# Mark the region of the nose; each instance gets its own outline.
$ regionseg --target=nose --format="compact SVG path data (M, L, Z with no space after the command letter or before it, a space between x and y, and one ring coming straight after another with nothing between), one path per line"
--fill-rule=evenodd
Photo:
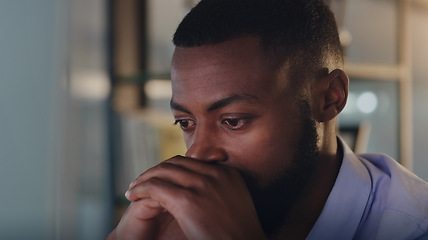
M218 138L213 130L205 131L202 129L197 129L196 131L188 143L188 149L185 155L187 157L211 163L216 162L222 162L227 160L227 154L222 146L219 138Z

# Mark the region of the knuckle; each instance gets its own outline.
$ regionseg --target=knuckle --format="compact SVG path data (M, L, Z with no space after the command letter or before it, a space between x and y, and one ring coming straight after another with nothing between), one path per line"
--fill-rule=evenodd
M210 168L209 173L209 175L211 178L218 179L222 177L223 177L223 171L221 166L219 165L217 166L216 166L212 168Z
M149 191L152 190L152 189L157 187L160 183L160 179L157 178L157 177L153 177L149 179L144 182L144 184L145 188Z
M153 168L155 170L161 171L170 169L172 167L172 163L164 161Z
M203 177L205 178L200 178L193 180L193 186L197 189L207 189L211 188L211 187L214 183L215 182L213 178L209 177Z
M212 169L210 175L213 179L217 180L224 179L230 179L231 173L228 168L227 168L223 166L219 166L217 167Z

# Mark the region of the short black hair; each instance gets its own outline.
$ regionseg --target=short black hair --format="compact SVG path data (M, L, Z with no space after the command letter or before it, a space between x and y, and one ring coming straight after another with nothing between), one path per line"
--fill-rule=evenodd
M336 22L332 12L321 0L201 0L185 17L179 25L173 37L173 43L178 47L195 47L212 44L216 44L241 37L252 36L258 37L264 50L268 51L270 57L281 64L290 59L292 67L303 67L307 69L318 70L332 63L341 68L343 64L343 57Z

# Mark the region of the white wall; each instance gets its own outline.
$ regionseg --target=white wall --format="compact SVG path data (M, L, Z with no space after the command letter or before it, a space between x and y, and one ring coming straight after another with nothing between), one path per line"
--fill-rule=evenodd
M52 239L54 233L55 185L55 158L60 147L58 135L60 127L58 123L58 90L60 86L60 79L64 60L61 49L63 45L60 16L57 15L62 8L63 1L45 0L36 1L28 0L16 0L12 1L0 1L0 166L0 239Z
M106 113L107 104L106 99L109 89L106 67L106 0L6 0L0 2L0 197L0 239L103 239L109 230L111 221L110 209L112 200L108 194L109 188Z

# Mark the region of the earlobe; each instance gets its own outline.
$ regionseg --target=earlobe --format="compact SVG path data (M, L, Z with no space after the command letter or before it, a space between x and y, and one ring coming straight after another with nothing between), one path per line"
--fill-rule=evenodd
M348 90L349 80L345 72L339 69L335 69L330 73L318 82L317 92L319 93L314 96L317 96L319 100L317 104L318 104L318 111L317 117L319 122L325 122L333 119L342 111L346 104L348 94Z

